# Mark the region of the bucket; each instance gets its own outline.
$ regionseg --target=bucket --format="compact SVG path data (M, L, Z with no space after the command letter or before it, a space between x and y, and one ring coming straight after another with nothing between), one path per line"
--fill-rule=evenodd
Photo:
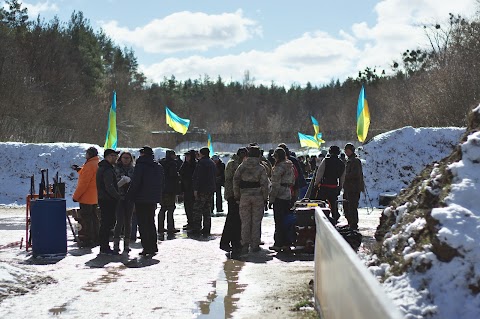
M31 228L32 248L33 256L53 257L67 254L66 210L66 200L59 198L52 198L50 199L41 199L32 201L30 210L31 216Z

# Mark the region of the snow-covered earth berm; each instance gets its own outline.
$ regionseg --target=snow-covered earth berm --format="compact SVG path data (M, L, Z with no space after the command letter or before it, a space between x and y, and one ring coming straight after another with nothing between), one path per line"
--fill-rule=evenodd
M378 205L378 195L386 192L399 193L402 188L406 188L410 183L422 170L427 165L440 160L449 155L457 144L458 145L461 135L465 132L465 128L450 127L444 128L421 128L405 127L378 135L366 144L361 147L358 153L363 162L363 171L368 195L374 206ZM364 196L361 196L361 205L366 205L370 203L365 203Z
M423 218L419 218L404 226L399 234L391 236L385 240L384 247L394 247L401 237L407 239L410 246L405 248L403 252L404 258L412 261L413 266L424 264L432 265L424 272L409 271L399 276L389 276L389 265L383 264L379 267L371 267L372 272L381 277L388 276L383 285L387 293L404 312L407 318L455 319L459 318L472 319L480 317L480 181L480 132L473 132L461 146L462 160L448 165L454 177L449 195L445 199L446 207L434 208L431 214L438 222L438 237L440 241L455 249L459 254L448 262L440 262L430 249L431 245L424 245L420 251L412 249L416 241L411 237L413 233L425 227L427 221ZM397 221L408 211L410 203L397 208ZM435 167L431 174L431 179L435 182L440 176L440 171ZM480 113L480 106L474 110Z

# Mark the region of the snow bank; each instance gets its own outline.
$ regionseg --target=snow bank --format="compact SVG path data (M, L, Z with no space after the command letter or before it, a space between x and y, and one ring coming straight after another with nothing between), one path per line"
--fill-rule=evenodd
M359 157L363 160L363 171L366 185L369 197L374 206L378 205L378 197L380 193L389 192L399 193L402 188L406 188L410 183L422 170L427 165L440 160L449 155L458 143L462 134L465 133L465 128L448 127L446 128L421 128L405 127L378 135L362 147L358 152ZM361 206L366 204L362 195L361 201Z

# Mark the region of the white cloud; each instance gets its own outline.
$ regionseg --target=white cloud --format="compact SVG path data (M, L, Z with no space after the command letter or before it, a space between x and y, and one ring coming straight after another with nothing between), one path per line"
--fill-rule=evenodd
M349 31L339 30L338 35L333 36L321 31L314 31L303 34L298 38L282 44L270 51L250 51L235 55L221 56L210 58L202 57L197 55L185 58L169 58L149 66L141 66L141 70L154 82L160 81L165 77L169 77L173 74L178 80L195 79L206 74L214 79L219 75L225 80L242 81L245 70L249 70L251 76L256 79L255 84L270 84L273 80L276 84L289 86L293 83L304 85L308 82L315 84L326 84L332 79L344 79L349 76L355 77L358 71L370 67L384 68L388 71L393 60L398 60L405 50L429 45L422 26L429 23L447 22L450 12L467 16L476 10L476 0L383 0L376 5L375 10L377 17L375 24L370 27L365 21L354 24ZM230 25L224 33L210 25L204 32L196 29L194 33L191 26L177 30L170 30L171 39L163 39L151 44L154 48L164 46L169 47L171 51L184 48L203 50L215 45L222 45L228 36L217 36L217 34L236 34L235 40L231 40L227 45L235 45L253 35L247 29L256 25L237 12L234 26ZM145 42L147 26L138 31L139 40L135 43ZM165 19L160 21L161 30L165 31L170 24ZM152 22L149 26L157 25ZM153 35L148 36L153 39Z
M58 6L54 3L50 3L50 1L45 1L47 2L41 2L34 4L30 4L24 1L22 7L26 7L28 10L28 14L30 18L30 19L34 19L40 14L43 12L58 12L59 10Z
M243 17L243 11L239 10L234 13L226 13L215 15L210 15L198 12L194 13L186 11L174 13L162 19L157 19L152 21L145 26L136 28L133 30L119 26L117 21L100 22L100 24L107 34L117 41L123 43L137 46L150 53L169 53L181 51L190 51L194 50L205 51L213 47L221 47L228 48L245 41L255 35L261 35L261 30L254 21Z
M225 80L241 81L247 69L256 80L254 84L263 84L268 85L273 81L278 85L284 85L288 86L292 83L304 84L309 81L316 83L322 83L329 82L334 74L343 74L352 68L359 52L350 41L343 39L336 39L323 32L305 33L302 37L281 45L271 52L265 52L252 50L241 54L208 58L194 56L183 59L172 58L166 59L159 63L141 67L142 71L146 74L148 78L156 82L174 75L178 79L194 79L207 74L213 79L219 75Z

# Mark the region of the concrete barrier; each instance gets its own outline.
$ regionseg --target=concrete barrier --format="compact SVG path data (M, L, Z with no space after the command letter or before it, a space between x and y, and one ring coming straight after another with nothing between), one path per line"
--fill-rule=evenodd
M358 257L354 251L327 219L321 210L317 208L315 213L316 225L315 258L315 272L314 289L316 306L322 318L329 319L333 318L384 319L398 319L403 317L398 309L387 296L378 282Z

